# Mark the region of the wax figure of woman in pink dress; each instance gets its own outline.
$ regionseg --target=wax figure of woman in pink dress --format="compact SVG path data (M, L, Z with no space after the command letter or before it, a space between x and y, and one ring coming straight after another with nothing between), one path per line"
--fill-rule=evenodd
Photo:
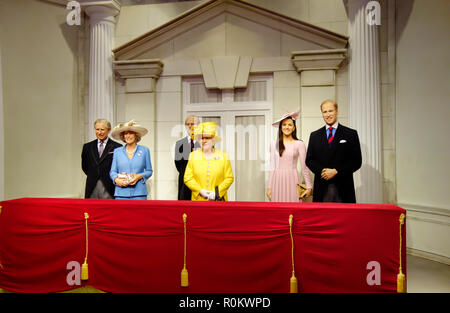
M301 183L297 166L298 159L300 158L302 172L307 189L304 197L309 197L312 193L312 181L310 175L310 171L305 163L306 153L306 148L304 142L297 139L295 121L299 114L299 110L285 115L271 125L278 126L278 137L276 142L271 143L270 148L270 164L271 168L270 173L267 194L269 201L276 202L302 202L298 195L297 184Z

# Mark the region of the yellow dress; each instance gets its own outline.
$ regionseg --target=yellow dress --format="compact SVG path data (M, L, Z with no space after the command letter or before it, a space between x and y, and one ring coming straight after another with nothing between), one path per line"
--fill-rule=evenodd
M230 162L226 153L223 151L216 149L211 159L207 160L200 149L190 152L189 160L185 170L184 181L186 185L192 192L191 200L206 201L199 193L201 189L215 191L215 187L218 186L219 190L219 196L227 200L227 191L233 182L234 178Z

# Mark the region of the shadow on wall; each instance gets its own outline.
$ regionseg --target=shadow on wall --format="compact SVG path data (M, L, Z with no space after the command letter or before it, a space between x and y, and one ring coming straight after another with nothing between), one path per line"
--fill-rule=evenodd
M403 0L399 1L397 0L396 3L396 41L398 42L402 35L404 29L405 29L413 8L415 0ZM402 14L398 14L397 12L400 12L401 10Z
M386 179L382 181L383 187L383 203L388 204L393 204L397 205L397 198L396 187L394 181Z
M60 24L60 29L63 36L65 40L67 45L72 53L73 56L77 56L79 54L78 49L78 32L79 30L83 30L83 26L84 20L82 20L80 25L69 25L65 22Z
M380 185L381 200L379 200L384 202L385 198L383 194L383 178L382 173L366 163L368 151L367 146L361 143L362 161L362 165L360 169L354 173L354 179L356 198L356 203L365 203L368 201L363 201L360 199L364 198L364 194L368 192L368 186L373 186L372 182L380 181L381 187Z

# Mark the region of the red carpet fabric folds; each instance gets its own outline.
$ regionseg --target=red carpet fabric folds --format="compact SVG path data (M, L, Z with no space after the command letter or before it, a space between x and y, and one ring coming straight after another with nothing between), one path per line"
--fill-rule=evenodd
M86 230L84 212L88 213L88 253L89 279L79 283L109 292L200 293L289 293L292 270L291 240L288 215L293 214L293 228L295 272L298 282L298 292L396 292L399 269L400 229L402 229L402 271L406 276L406 242L405 227L399 229L399 216L406 211L394 205L310 203L222 202L103 200L83 199L23 198L0 202L2 209L0 216L0 288L17 292L52 292L79 288L81 285L69 285L68 277L76 277L68 263L83 265L86 253ZM180 278L184 255L184 227L182 215L187 214L186 231L186 267L189 273L189 287L181 287Z

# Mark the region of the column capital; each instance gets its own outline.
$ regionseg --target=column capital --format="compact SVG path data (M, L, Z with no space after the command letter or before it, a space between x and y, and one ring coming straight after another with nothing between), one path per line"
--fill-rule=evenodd
M342 62L346 59L347 49L327 49L325 50L315 50L299 51L295 51L291 53L291 59L298 73L299 72L309 70L338 70Z
M115 21L114 17L119 14L121 7L119 2L115 0L108 0L104 1L80 1L81 7L92 20L97 21L106 20L110 21L114 23Z

